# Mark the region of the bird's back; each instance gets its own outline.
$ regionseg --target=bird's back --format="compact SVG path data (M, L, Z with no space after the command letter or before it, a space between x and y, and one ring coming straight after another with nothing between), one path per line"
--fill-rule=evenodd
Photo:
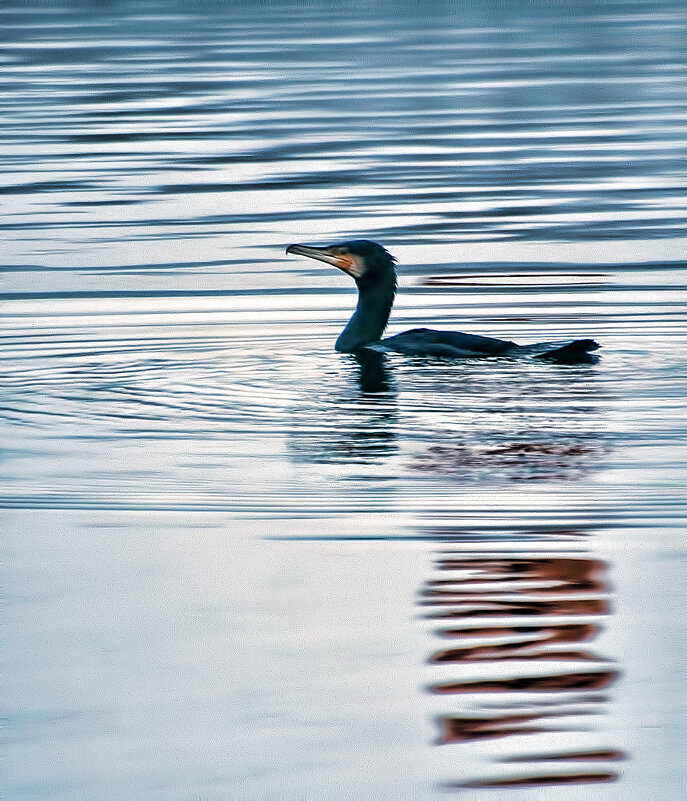
M424 328L419 328L407 331L395 336L383 339L380 344L386 349L412 356L435 356L461 358L479 356L499 356L504 355L513 348L517 347L513 342L459 332L442 331Z
M392 351L411 356L450 358L465 358L506 356L545 359L562 363L590 363L598 359L590 353L600 347L593 339L581 339L569 341L540 343L520 346L511 341L464 333L420 328L410 330L394 336L386 338L372 345L375 350Z

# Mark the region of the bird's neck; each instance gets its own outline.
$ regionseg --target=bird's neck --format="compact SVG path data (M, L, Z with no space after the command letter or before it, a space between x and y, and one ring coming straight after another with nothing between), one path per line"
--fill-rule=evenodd
M396 289L395 277L391 276L387 281L369 286L359 286L359 293L357 306L355 312L347 325L338 338L335 347L338 352L351 353L380 339L388 321L393 303Z

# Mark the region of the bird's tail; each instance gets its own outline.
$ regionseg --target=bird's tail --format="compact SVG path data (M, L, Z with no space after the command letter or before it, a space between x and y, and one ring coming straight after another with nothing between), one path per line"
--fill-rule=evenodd
M544 343L534 346L524 346L533 348L531 355L535 358L548 360L563 364L594 363L598 361L598 356L590 352L600 348L599 344L592 339L580 339L565 343Z

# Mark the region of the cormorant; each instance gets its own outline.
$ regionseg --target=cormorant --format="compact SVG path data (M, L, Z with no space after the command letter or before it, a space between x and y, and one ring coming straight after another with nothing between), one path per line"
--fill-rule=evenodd
M397 287L394 257L382 246L370 240L355 240L327 247L313 247L300 244L288 245L286 252L319 260L335 266L353 277L358 287L358 303L354 314L336 341L335 350L345 353L355 353L365 348L383 352L393 351L412 356L460 358L494 356L514 357L527 356L564 363L595 362L596 357L588 353L601 347L593 339L581 339L564 342L552 342L521 346L509 341L477 335L420 328L382 339L392 307Z

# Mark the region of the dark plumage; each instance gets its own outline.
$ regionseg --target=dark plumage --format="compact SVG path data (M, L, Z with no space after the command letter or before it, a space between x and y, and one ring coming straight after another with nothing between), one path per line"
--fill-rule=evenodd
M397 288L394 258L379 244L366 240L356 240L328 247L314 247L298 244L290 245L286 252L305 256L332 264L352 276L358 286L358 304L351 319L337 340L335 347L339 352L354 353L366 348L381 351L393 351L412 356L467 358L491 356L527 356L565 363L591 362L597 358L589 353L600 347L593 339L582 339L565 342L552 342L521 346L509 341L469 334L420 328L382 339L382 335L388 321Z

